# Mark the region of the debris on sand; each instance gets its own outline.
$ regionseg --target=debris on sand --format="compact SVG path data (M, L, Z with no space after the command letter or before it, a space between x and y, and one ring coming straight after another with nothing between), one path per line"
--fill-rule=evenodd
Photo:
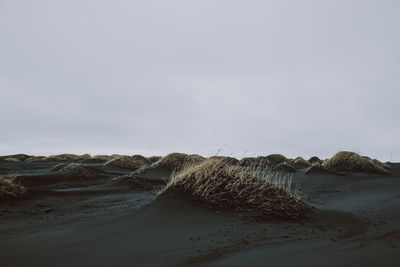
M300 219L308 216L312 210L297 197L287 188L280 187L271 183L265 179L261 179L253 173L241 170L238 166L232 166L218 159L208 159L201 163L185 168L174 177L160 193L158 197L166 194L190 199L199 202L208 207L232 210L257 218L264 219Z

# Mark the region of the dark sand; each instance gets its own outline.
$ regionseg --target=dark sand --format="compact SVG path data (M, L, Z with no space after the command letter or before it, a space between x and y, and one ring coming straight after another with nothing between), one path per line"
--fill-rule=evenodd
M86 164L99 174L94 179L71 177L66 174L49 172L57 162L0 162L0 174L8 174L12 169L25 176L22 182L32 190L31 198L23 201L0 201L0 252L1 266L194 266L400 266L400 164L391 164L390 176L355 174L342 176L322 175L304 175L306 169L298 169L293 178L294 183L301 183L304 195L303 200L316 208L316 213L309 219L298 222L273 221L259 222L239 215L206 209L188 201L165 196L151 202L157 190L140 190L112 178L132 172L127 170L105 167L99 162ZM140 178L162 180L170 174L165 170L152 170L151 173L142 174Z

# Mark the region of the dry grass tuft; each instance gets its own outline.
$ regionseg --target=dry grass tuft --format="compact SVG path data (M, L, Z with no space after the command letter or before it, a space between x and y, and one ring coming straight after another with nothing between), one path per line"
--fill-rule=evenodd
M387 164L380 161L376 159L372 159L372 162L376 165L386 170L389 170L390 168L391 167Z
M369 173L384 174L388 174L384 167L370 159L359 155L353 152L342 151L338 153L323 163L323 168L331 172L360 172Z
M64 163L60 163L62 164L58 164L51 169L51 171L61 173L68 173L68 175L70 175L74 177L95 178L98 174L93 170L86 167L80 164L76 163L70 163L68 164Z
M306 175L315 174L335 174L325 169L321 163L314 163L305 173Z
M319 164L323 162L323 161L316 156L313 156L307 161L311 164L316 164L320 163Z
M154 163L162 159L162 156L153 156L146 158L152 163Z
M53 155L46 157L40 156L36 157L32 157L28 160L33 162L37 161L48 162L54 161L56 162L71 161L81 161L91 159L91 156L88 154L81 155L69 154L61 154L57 155Z
M244 167L257 168L266 169L271 167L271 163L265 158L267 157L256 157L258 158L252 157L248 157L241 159L238 164L239 166Z
M171 153L166 156L162 158L151 166L151 168L157 168L161 167L168 168L173 170L178 171L189 165L199 163L205 160L202 156L195 154L190 155L183 153Z
M310 163L308 161L301 157L297 157L297 158L293 160L293 164L300 167L306 167L310 166Z
M231 165L237 165L239 164L239 160L235 158L227 156L213 156L209 158L212 159L216 159L220 160L225 163Z
M20 199L24 197L26 195L27 191L25 187L21 185L16 182L16 176L13 176L9 177L0 177L0 200L11 200Z
M274 167L273 170L276 171L292 172L296 172L296 169L290 166L288 163L284 162L282 163L281 163Z
M284 156L280 154L272 154L270 155L269 155L265 158L273 165L277 165L281 163L287 162L290 160Z
M145 167L149 165L149 161L145 158L142 156L137 155L135 156L125 156L119 157L112 159L104 164L105 166L109 166L117 168L127 169L132 170L136 170Z
M19 162L24 161L32 157L25 154L13 154L15 155L0 156L0 161L13 162Z
M242 170L237 166L233 166L226 163L219 159L208 159L201 163L186 168L175 175L159 195L170 194L175 196L187 198L199 202L208 207L232 210L260 219L300 219L306 217L312 210L307 205L300 201L298 196L290 191L291 183L279 176L275 176L268 172L266 177L256 176L266 172L259 171L251 172Z

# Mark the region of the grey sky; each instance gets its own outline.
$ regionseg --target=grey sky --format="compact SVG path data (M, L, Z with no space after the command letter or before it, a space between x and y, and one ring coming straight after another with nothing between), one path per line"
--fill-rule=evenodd
M152 155L178 151L211 155L222 147L222 154L241 156L281 153L291 157L318 155L326 158L341 150L354 151L384 160L400 160L400 87L400 1L277 1L224 1L212 0L190 1L115 1L36 1L0 0L0 154L23 153L33 154L78 153L104 154L115 153Z

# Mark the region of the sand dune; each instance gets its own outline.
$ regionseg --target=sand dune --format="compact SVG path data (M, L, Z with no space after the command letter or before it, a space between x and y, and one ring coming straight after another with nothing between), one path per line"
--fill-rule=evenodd
M216 209L208 209L188 199L163 194L155 199L157 192L152 188L136 188L116 178L134 174L121 169L110 168L100 163L91 163L90 167L98 173L100 177L93 179L78 178L66 180L57 176L50 177L51 168L59 163L35 162L28 163L5 161L0 164L0 174L4 175L13 169L18 170L24 175L25 184L32 194L29 200L0 202L0 249L2 266L244 266L397 266L400 259L400 193L400 164L390 164L389 175L354 173L343 175L321 174L305 175L307 168L299 168L293 175L293 183L300 183L303 194L303 201L315 209L315 213L309 218L296 221L268 220L255 220L243 214ZM151 182L169 179L170 169L158 168L142 174L141 179ZM44 184L36 181L47 180Z

